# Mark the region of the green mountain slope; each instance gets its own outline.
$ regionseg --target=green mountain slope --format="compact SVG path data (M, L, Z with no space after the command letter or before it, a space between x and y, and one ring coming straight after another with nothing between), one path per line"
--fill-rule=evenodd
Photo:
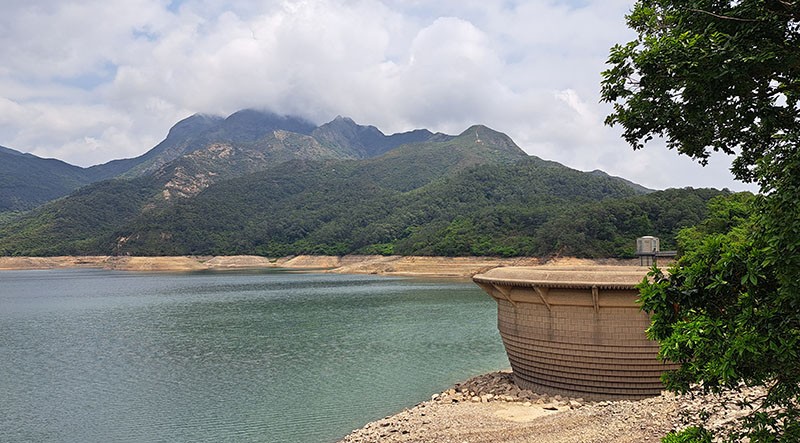
M375 162L366 165L358 162L292 162L291 168L275 169L234 180L210 188L195 199L183 201L159 213L141 217L116 235L130 239L118 252L134 254L260 254L265 255L375 253L413 255L522 255L631 256L636 235L651 234L663 236L667 245L678 228L697 222L705 212L705 201L720 191L691 189L663 191L642 195L622 182L594 176L533 158L506 164L480 165L466 168L412 190L403 191L367 177Z
M105 254L111 249L107 243L107 238L113 238L113 233L123 228L128 221L143 215L148 201L159 188L158 184L148 179L139 178L130 180L110 180L89 185L80 189L68 197L51 202L41 207L0 224L0 255L17 255L36 256Z
M29 154L25 154L8 148L0 147L0 212L28 210L43 203L66 195L79 187L87 184L92 181L88 173L82 168L68 164L59 160L42 158Z
M721 191L688 189L653 192L626 180L597 171L585 173L525 154L509 137L484 126L474 125L455 137L420 130L386 136L374 127L358 125L342 116L319 128L299 119L245 109L226 118L195 115L174 126L165 140L143 156L85 169L0 148L0 167L17 164L23 169L41 168L39 174L63 179L62 193L83 186L72 194L20 215L0 216L0 255L123 254L154 255L205 254L258 254L262 255L376 253L382 254L540 256L561 254L585 257L631 256L636 236L658 235L668 248L678 229L695 223L705 215L705 202ZM86 184L109 176L118 178ZM21 175L3 174L0 180Z
M152 176L97 184L0 227L0 255L111 254L158 255L204 254L258 254L262 255L376 253L383 254L541 256L559 254L594 257L632 255L635 237L645 234L660 235L668 246L678 228L694 223L705 215L705 201L721 191L684 189L648 193L622 179L573 170L562 165L527 156L504 135L478 125L457 136L443 141L404 145L375 158L363 160L328 160L292 159L243 176L214 183L188 198L173 199L167 204L153 204L153 196L163 192L171 176ZM118 198L125 198L119 209L112 204Z
M131 245L150 233L124 228L130 224L160 221L159 215L177 219L173 212L185 213L199 201L204 188L215 189L216 177L223 175L228 177L242 173L242 164L253 161L261 172L250 176L274 181L266 184L270 189L264 198L265 203L284 195L292 207L321 207L325 211L346 209L387 192L398 192L418 187L474 164L518 159L528 157L505 136L487 129L488 139L480 145L469 138L456 138L399 148L401 154L389 153L374 161L324 161L330 150L303 140L295 145L291 141L308 136L286 132L279 150L272 145L272 163L264 162L255 154L267 154L254 148L242 149L220 144L185 155L166 165L154 174L131 180L114 180L111 187L102 182L83 190L80 194L46 206L22 219L0 227L0 254L27 255L31 253L50 255L76 251L104 254L129 251L132 246L118 245L119 238L132 238ZM231 189L224 180L213 193L229 203L241 201L241 208L230 210L243 215L256 205L241 200L255 184L244 184L244 189ZM114 199L114 194L136 197L120 202L127 207L139 207L138 214L118 213L123 219L113 220L114 211L106 211L106 202ZM304 186L315 186L319 189L343 189L338 198L315 203L314 198L324 194L307 195L296 191ZM67 226L68 221L99 216L99 223L82 223L78 226ZM64 223L55 219L66 211L72 214ZM195 222L187 219L187 226L178 230L193 230ZM94 214L86 200L97 202ZM238 170L237 174L225 170L232 165ZM31 226L36 227L36 235L30 235ZM43 245L39 237L49 239Z
M508 136L483 126L472 126L457 137L437 138L432 141L402 145L378 157L364 160L364 164L359 170L359 177L370 180L387 188L403 191L411 190L424 185L433 180L473 166L485 164L509 164L529 157ZM484 139L475 139L476 130L483 134Z

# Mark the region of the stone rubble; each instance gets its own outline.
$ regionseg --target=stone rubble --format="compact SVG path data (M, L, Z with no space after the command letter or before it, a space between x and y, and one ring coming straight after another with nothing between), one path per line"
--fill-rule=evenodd
M701 423L713 430L727 429L750 410L736 407L736 400L757 399L764 391L756 389L746 389L721 396L678 396L664 392L661 396L635 401L585 401L584 399L542 394L519 388L514 384L510 372L504 371L479 376L458 384L447 390L433 395L430 400L392 416L370 423L343 438L341 443L408 442L474 443L525 442L548 443L657 442L669 432ZM723 408L723 400L729 403Z

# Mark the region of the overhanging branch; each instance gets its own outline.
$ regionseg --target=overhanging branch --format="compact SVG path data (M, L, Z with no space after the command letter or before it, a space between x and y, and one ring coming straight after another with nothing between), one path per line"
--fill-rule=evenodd
M748 19L736 17L732 17L718 14L708 11L697 9L691 8L687 8L689 11L701 13L709 15L719 19L736 21L743 22L756 22L759 20L753 19Z

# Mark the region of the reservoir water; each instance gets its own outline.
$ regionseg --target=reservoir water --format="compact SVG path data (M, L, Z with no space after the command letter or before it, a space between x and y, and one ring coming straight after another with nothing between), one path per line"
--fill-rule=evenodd
M0 442L333 442L363 424L409 407L465 378L509 366L496 328L496 304L472 283L364 276L275 272L173 274L152 274L88 270L0 271Z

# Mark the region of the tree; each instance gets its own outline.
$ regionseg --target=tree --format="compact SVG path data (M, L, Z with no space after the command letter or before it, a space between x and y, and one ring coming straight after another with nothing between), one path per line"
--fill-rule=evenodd
M737 155L733 170L736 177L749 182L764 177L765 171L781 152L795 150L798 133L798 100L800 96L800 5L797 1L775 0L700 0L692 1L670 0L640 0L627 17L629 26L640 35L635 41L612 47L608 63L612 66L603 73L601 94L604 101L614 102L614 112L607 117L606 124L621 124L624 129L623 137L637 150L655 136L665 136L668 147L706 163L711 150Z
M726 437L732 441L747 436L754 442L800 442L800 198L800 2L793 0L639 0L627 17L628 25L639 34L635 40L612 48L601 86L602 99L615 105L605 123L622 126L624 139L638 150L655 137L664 138L668 147L706 164L712 150L734 155L732 173L740 180L759 183L760 194L745 202L718 203L714 217L699 228L681 233L679 242L684 254L667 275L654 267L651 282L643 283L641 301L653 320L647 335L660 341L660 356L682 364L679 370L665 375L666 386L675 391L736 389L742 385L764 385L768 392L761 405L743 420L741 429ZM725 224L720 209L739 215Z

